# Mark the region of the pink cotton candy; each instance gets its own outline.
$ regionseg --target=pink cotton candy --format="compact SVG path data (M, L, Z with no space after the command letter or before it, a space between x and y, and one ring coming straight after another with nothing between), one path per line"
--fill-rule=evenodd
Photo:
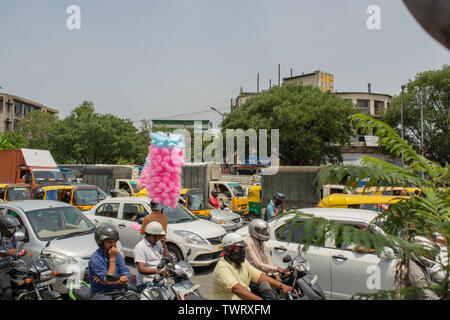
M140 231L141 227L139 224L132 224L132 226L131 226L133 230L138 231Z

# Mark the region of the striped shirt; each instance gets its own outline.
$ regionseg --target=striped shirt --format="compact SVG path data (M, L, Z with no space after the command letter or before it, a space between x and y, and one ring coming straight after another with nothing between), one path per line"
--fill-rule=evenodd
M17 249L16 244L16 239L14 234L11 238L7 238L2 236L0 236L0 251L8 251L12 249ZM2 265L10 262L14 260L14 257L5 257L0 259L0 265Z
M246 258L249 263L254 267L259 270L265 273L273 272L277 272L277 267L273 265L270 257L267 252L264 242L253 237L249 236L244 239L247 245L246 250Z

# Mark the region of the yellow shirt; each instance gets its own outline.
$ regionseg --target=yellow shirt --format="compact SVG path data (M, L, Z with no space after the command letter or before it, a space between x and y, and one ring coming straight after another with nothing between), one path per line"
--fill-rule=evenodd
M250 291L249 285L251 281L258 282L262 272L250 265L246 259L241 265L240 270L233 264L231 264L222 257L218 262L213 273L213 285L212 289L213 293L212 300L240 300L240 298L231 291L232 287L239 283L241 285Z

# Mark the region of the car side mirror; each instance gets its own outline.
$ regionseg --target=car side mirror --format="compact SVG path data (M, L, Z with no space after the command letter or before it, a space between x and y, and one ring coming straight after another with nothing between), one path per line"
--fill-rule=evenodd
M114 282L119 280L120 278L120 277L117 273L113 273L113 274L108 273L106 276L106 281L110 282Z
M16 231L18 232L15 232L15 237L17 241L24 241L26 237L24 232L20 231Z
M378 256L380 259L387 260L395 259L397 256L392 248L388 247L383 247L379 255Z
M290 255L285 255L283 258L283 262L286 263L288 263L292 261L292 259Z

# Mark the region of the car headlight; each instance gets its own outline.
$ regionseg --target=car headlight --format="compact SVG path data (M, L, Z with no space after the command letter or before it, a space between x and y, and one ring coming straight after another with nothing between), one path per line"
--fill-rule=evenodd
M188 242L186 243L192 244L203 245L207 245L207 243L203 238L196 234L188 231L182 230L176 230L175 233L183 238Z
M77 262L78 261L74 258L70 256L64 255L64 254L52 251L46 251L45 250L44 255L50 259L53 264L57 265L72 264L76 264Z

